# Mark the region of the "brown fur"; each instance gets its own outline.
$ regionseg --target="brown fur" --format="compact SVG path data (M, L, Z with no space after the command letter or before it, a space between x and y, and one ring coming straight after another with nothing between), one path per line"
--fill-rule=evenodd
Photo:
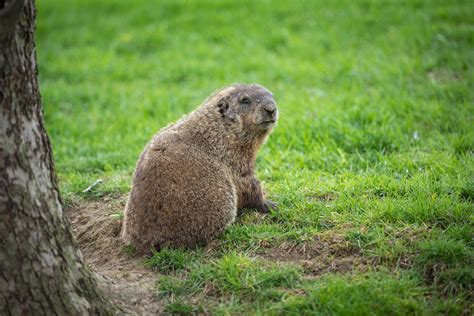
M272 202L264 200L264 194L254 172L256 152L276 123L278 114L273 96L267 89L255 84L248 85L236 84L218 91L212 95L197 109L177 122L166 127L156 134L148 144L141 155L133 177L132 188L126 208L122 234L124 241L135 245L139 253L147 253L154 247L158 249L164 246L183 247L191 247L204 244L224 231L235 219L238 208L255 208L265 212L269 212L269 206L274 207Z

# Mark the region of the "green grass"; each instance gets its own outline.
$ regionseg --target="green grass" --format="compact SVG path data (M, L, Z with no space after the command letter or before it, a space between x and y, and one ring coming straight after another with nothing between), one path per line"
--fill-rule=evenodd
M423 314L443 312L455 314L462 313L462 308L450 301L438 301L434 304L425 298L427 291L415 277L405 274L394 276L385 272L362 274L349 277L328 276L311 284L308 288L305 296L289 299L278 306L268 308L272 312L294 315L311 315L315 314L330 315L367 315L371 314L392 315Z
M184 270L184 269L200 256L199 251L195 251L191 253L186 250L182 249L163 248L159 251L153 250L152 256L151 256L145 260L145 265L148 267L153 268L161 272L167 272Z
M279 125L259 153L257 160L258 174L280 209L264 216L246 211L208 252L168 249L154 255L146 263L157 270L159 290L169 313L260 314L456 314L472 312L474 181L474 8L469 1L409 1L397 2L337 1L133 1L38 1L37 46L41 91L44 105L46 126L51 137L62 196L67 204L128 192L135 163L143 147L157 130L192 110L214 90L234 82L258 82L273 91L281 113ZM366 263L364 269L331 269L330 264L315 272L305 265L355 258ZM81 192L98 179L104 180L87 193ZM304 261L304 249L312 249L310 263ZM284 254L299 248L298 259ZM277 259L268 259L268 252L281 254Z
M257 260L235 252L231 252L216 260L213 260L209 263L203 263L189 266L188 272L184 274L185 279L180 281L175 279L177 277L170 276L160 279L159 290L163 295L178 294L188 293L193 294L202 292L211 288L210 292L214 295L220 296L228 294L233 295L237 295L243 299L251 300L255 300L265 295L267 290L270 290L276 287L291 287L298 283L300 279L300 272L298 267L271 264L261 260Z

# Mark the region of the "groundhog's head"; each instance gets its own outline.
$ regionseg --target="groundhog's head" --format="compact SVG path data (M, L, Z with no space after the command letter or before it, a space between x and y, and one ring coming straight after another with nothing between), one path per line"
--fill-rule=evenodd
M268 132L275 126L278 118L278 110L272 93L262 86L255 84L236 84L224 89L217 93L216 103L217 109L223 119L230 124L238 126L244 131L257 133Z

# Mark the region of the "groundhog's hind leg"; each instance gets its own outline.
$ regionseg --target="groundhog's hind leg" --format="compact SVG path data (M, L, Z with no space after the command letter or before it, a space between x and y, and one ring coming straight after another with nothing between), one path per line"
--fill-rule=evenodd
M160 151L152 150L147 151L143 163L138 165L135 173L131 192L125 215L123 234L125 240L135 245L140 252L144 253L148 252L154 247L170 246L175 247L192 247L204 244L221 234L235 219L237 207L236 190L231 179L230 172L220 163L188 146L173 144L172 148L164 146Z
M230 183L219 177L214 179L205 178L195 182L191 180L188 184L190 189L183 190L183 195L187 199L181 203L181 210L186 210L177 215L174 219L175 224L179 223L170 235L173 235L172 242L173 246L183 246L190 247L204 245L224 232L227 227L234 222L237 213L235 191Z
M165 185L161 185L159 197L150 197L161 201L161 208L156 212L157 217L153 245L180 247L192 247L205 244L225 231L226 227L235 220L237 209L236 200L237 202L236 191L231 180L230 172L219 163L208 157L204 157L202 153L193 151L188 148L182 148L173 152L173 159L157 159L157 167L160 171L160 178L156 180Z

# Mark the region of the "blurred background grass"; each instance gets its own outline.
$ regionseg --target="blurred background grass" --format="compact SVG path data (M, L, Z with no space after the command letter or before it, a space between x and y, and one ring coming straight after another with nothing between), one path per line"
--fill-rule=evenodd
M440 260L447 266L454 259L456 269L466 269L463 283L453 276L446 281L460 286L472 282L472 222L474 191L474 88L474 7L470 1L134 1L38 0L37 41L40 81L47 126L52 142L62 192L67 204L115 192L127 192L135 163L145 144L157 130L195 108L214 90L235 82L258 82L273 91L281 112L279 124L258 156L258 171L272 197L280 204L280 210L261 222L255 223L245 216L240 224L234 225L222 239L224 244L247 250L263 240L302 241L320 231L349 224L355 226L346 236L367 254L393 262L408 253L420 253L425 260L412 270L432 281L422 272ZM431 229L418 246L408 246L393 232L421 226ZM456 253L445 256L443 250L454 244L460 246L462 261L455 261ZM296 305L309 312L313 305L293 300L293 305L283 306L281 310L291 311ZM467 295L461 291L451 302L462 311ZM81 192L98 178L104 179L103 183L87 194ZM364 288L357 300L363 308L366 282L356 279ZM396 284L412 284L417 290L424 290L404 276ZM338 280L329 278L330 288L341 286ZM410 308L398 312L416 312L411 301ZM324 290L314 290L312 295L323 295ZM375 274L373 288L381 279ZM353 290L337 289L346 295ZM422 294L415 305L423 301Z
M65 190L77 191L87 180L75 177L87 173L87 178L118 171L130 172L141 149L158 129L193 109L212 91L234 82L257 82L273 90L281 109L280 125L262 155L264 168L273 169L277 165L294 172L309 169L334 173L379 162L382 155L426 149L462 155L471 152L474 141L472 131L473 35L472 16L473 10L468 1L455 3L425 1L390 2L256 1L133 1L48 1L39 1L38 44L40 75L48 129L53 140L57 166L64 181Z

